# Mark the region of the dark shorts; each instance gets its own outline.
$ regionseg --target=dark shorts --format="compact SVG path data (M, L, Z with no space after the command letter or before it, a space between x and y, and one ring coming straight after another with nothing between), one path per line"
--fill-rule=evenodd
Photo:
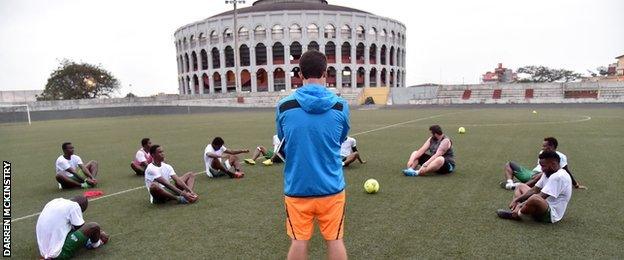
M450 162L445 160L444 164L435 172L441 174L446 174L454 172L455 168L455 164L454 162ZM418 164L421 165L428 161L431 157L431 156L427 154L423 154L418 160Z
M538 222L549 223L554 223L552 222L550 206L548 206L547 210L542 214L540 216L536 216L535 215L534 220Z
M154 196L150 194L151 198L151 200L150 202L154 204L162 204L167 202L169 200L164 198L160 198L154 197ZM177 196L177 193L176 193L172 190L167 187L162 187L162 189L176 196ZM174 184L176 183L172 182L173 185L176 185Z

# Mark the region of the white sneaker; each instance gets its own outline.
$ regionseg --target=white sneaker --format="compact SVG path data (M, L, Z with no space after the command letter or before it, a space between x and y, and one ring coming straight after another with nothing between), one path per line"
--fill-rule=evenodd
M213 178L214 177L212 173L209 171L207 171L206 174L209 178Z
M59 190L62 190L63 189L61 184L59 183L57 183L58 185Z

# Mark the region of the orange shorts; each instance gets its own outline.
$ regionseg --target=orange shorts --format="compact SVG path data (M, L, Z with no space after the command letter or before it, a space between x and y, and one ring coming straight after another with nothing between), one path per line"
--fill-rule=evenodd
M345 192L343 191L335 195L320 197L306 197L302 198L285 196L286 213L287 213L286 227L288 235L293 239L298 240L310 240L313 232L313 222L316 217L321 232L325 240L337 240L343 238L344 228L345 203L346 199Z

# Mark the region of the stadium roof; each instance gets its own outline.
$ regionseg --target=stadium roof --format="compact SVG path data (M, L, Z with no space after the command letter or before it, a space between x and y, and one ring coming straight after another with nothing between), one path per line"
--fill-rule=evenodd
M238 13L242 14L258 12L283 11L320 10L334 11L355 12L369 14L371 13L352 8L328 4L326 0L259 0L254 2L252 6L238 9ZM228 11L209 17L212 18L216 18L216 17L233 15L233 11Z

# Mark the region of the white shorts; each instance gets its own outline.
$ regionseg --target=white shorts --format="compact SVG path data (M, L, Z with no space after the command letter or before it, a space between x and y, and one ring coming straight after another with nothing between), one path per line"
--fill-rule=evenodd
M227 173L217 169L214 169L211 167L210 166L206 173L210 178L224 176L222 175L227 175ZM232 166L229 161L230 160L225 160L225 162L223 162L221 158L218 159L222 164L228 171L231 171L233 167Z

